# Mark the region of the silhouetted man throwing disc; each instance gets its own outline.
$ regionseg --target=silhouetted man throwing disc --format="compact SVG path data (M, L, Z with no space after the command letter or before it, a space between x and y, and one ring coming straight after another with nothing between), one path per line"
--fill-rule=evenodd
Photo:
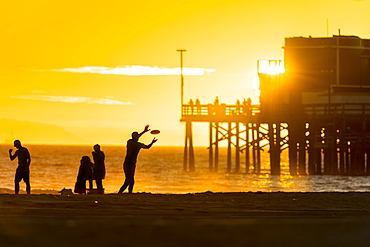
M126 155L123 166L124 171L125 175L125 181L118 193L119 194L123 193L124 190L128 187L129 187L129 193L132 193L134 185L134 177L136 166L137 157L139 153L140 149L148 149L158 140L155 138L153 138L152 142L148 145L138 142L139 139L141 135L149 131L149 125L146 125L144 129L140 134L137 132L133 132L132 135L132 139L128 140L127 143L127 148Z
M30 182L30 174L29 169L31 161L30 153L29 153L28 149L22 146L20 141L15 139L14 144L14 145L18 150L15 151L14 155L12 155L12 149L9 149L9 154L11 162L12 161L16 158L18 157L18 166L16 170L15 179L15 194L19 193L20 186L19 188L19 183L23 178L23 180L26 184L26 188L27 194L30 194L31 189Z

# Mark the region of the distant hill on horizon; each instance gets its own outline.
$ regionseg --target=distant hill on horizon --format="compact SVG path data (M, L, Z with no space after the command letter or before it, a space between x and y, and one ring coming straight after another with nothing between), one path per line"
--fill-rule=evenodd
M91 143L90 141L79 137L67 131L62 127L57 125L40 123L37 122L8 119L0 119L0 143L7 144L12 144L14 140L19 139L23 143L46 144L86 144Z

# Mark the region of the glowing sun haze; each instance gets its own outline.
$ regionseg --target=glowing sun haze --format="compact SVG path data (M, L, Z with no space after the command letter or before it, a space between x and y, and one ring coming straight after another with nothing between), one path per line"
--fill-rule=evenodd
M159 1L93 1L14 0L2 2L0 10L1 50L0 78L2 85L0 92L0 143L19 137L25 143L124 144L133 130L141 130L145 124L151 124L153 129L160 129L157 145L184 145L184 126L180 122L180 55L176 49L187 49L183 54L185 82L184 101L197 98L203 103L212 103L217 95L222 103L231 103L251 97L253 103L259 102L253 87L253 79L257 73L257 61L261 59L283 59L284 38L294 36L323 36L337 34L340 27L342 35L357 35L363 38L369 38L370 0L321 0L303 1L283 0L239 1L235 0ZM201 123L194 126L194 145L207 145L207 131ZM151 135L143 136L143 142L150 141Z

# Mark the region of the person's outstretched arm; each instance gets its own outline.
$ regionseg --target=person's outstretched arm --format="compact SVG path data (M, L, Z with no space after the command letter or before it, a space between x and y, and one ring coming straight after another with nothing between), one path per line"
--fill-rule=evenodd
M153 138L152 142L148 145L146 145L142 148L147 149L148 149L156 142L157 142L158 139L154 138Z
M145 133L149 131L150 131L149 126L150 125L146 125L144 129L140 134L139 132L139 137Z

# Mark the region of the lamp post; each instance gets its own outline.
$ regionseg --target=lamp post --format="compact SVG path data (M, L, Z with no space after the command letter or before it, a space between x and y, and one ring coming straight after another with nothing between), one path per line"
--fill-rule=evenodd
M180 52L180 70L181 86L181 109L183 104L184 90L184 84L183 67L183 52L185 52L188 50L184 49L178 49L175 51Z

